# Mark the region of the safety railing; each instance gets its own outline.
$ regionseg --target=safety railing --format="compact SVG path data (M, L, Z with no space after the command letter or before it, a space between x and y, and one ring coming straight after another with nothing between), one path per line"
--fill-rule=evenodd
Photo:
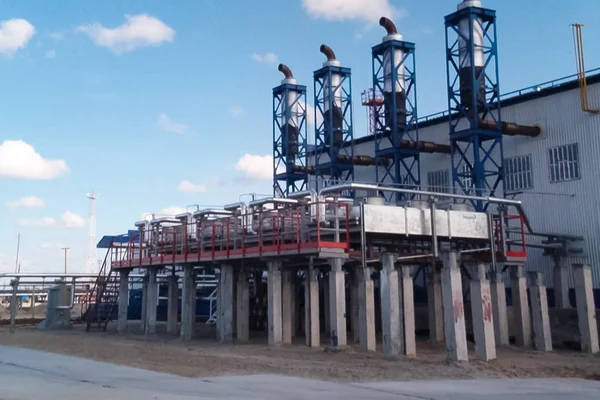
M494 217L494 229L495 233L497 250L502 259L527 259L525 225L523 217L518 215L504 215Z
M272 256L297 253L312 249L338 249L348 252L350 245L349 204L335 201L309 203L301 203L281 208L255 210L230 216L211 217L191 222L183 222L179 225L162 227L158 226L140 230L140 234L135 239L131 238L120 248L114 250L112 262L119 267L132 267L141 265L164 264L194 261L224 260L238 258Z

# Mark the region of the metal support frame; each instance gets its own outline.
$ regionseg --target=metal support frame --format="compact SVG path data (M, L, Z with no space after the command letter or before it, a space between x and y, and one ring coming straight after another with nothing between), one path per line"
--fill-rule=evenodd
M334 66L325 66L314 72L315 133L315 160L316 190L332 185L354 181L354 166L352 162L354 158L351 72L350 68ZM335 86L329 84L329 82L336 82L334 75L339 75L339 84ZM350 192L349 197L354 196Z
M501 197L504 185L503 154L499 84L496 20L496 11L477 7L467 7L445 17L446 35L447 72L450 139L452 156L452 169L454 190L467 195ZM489 204L480 200L470 201L477 211L485 211ZM495 123L495 129L484 129L480 127L482 119ZM483 42L476 45L473 30L483 32ZM483 55L483 66L476 66L476 51ZM466 21L468 24L468 33L464 34ZM461 45L463 53L461 57ZM464 56L465 47L467 52Z
M306 86L284 83L273 89L273 191L275 196L286 197L291 193L306 190L308 182L307 151ZM288 104L288 99L295 94L295 101ZM285 122L296 121L296 126Z
M384 101L374 104L375 123L374 132L375 143L376 171L376 177L378 184L392 184L396 187L415 189L420 188L420 154L416 146L412 148L402 148L402 141L418 142L416 70L415 43L396 40L388 40L372 48L373 91L378 95L383 94ZM404 101L398 101L400 92L385 96L385 81L391 82L394 89L399 79L404 82L403 93ZM390 202L395 196L396 201L415 198L414 196L398 193L380 192ZM395 59L399 54L403 55L401 60ZM386 70L386 64L391 66Z

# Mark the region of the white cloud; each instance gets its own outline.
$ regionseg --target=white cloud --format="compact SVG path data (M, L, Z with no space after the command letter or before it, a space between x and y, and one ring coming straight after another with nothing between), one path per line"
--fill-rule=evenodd
M255 61L260 63L271 64L275 64L279 62L279 59L276 53L271 52L261 54L257 53L253 53L251 57Z
M12 19L0 22L0 53L8 55L13 55L18 50L25 47L30 40L36 33L35 27L25 19Z
M174 121L164 113L159 116L158 125L163 129L169 132L173 133L182 134L186 133L189 129L188 125Z
M264 180L269 180L273 178L273 157L270 155L259 156L261 155L244 154L235 165L236 170L244 172L247 177Z
M10 208L27 208L44 207L44 201L38 197L32 196L28 196L30 197L25 197L18 200L10 201L5 204Z
M45 58L52 59L56 57L56 51L54 50L50 50L45 52Z
M204 185L199 184L195 184L189 181L185 180L182 180L177 189L181 192L194 193L203 193L207 191L207 187Z
M232 106L229 111L232 116L234 117L238 117L242 116L245 112L244 108L240 106Z
M61 218L62 226L66 228L80 228L85 226L86 224L86 220L81 216L76 214L69 211L66 211L62 216Z
M40 249L43 250L59 250L68 246L65 245L60 243L44 242L43 241L40 245Z
M53 227L57 226L57 222L54 218L48 217L37 219L20 219L16 222L19 226L27 228L44 228Z
M12 140L6 140L0 146L0 177L9 178L36 179L53 179L64 175L68 173L69 169L64 160L52 160L44 159L41 155L36 152L32 146L21 140L14 141Z
M313 134L312 130L310 129L314 129L315 121L315 108L311 105L307 103L306 110L306 122L309 128L309 136ZM322 116L318 114L317 119L318 124L322 124Z
M303 7L309 15L315 18L320 18L331 21L356 20L364 20L368 25L376 24L379 19L383 16L390 18L394 17L399 18L401 15L401 11L391 5L389 0L302 0Z
M98 23L76 27L77 31L86 33L92 39L96 45L107 48L117 54L121 54L132 51L138 48L152 46L158 46L166 42L172 42L176 33L173 29L160 20L147 14L131 15L125 14L126 22L115 28L106 28Z

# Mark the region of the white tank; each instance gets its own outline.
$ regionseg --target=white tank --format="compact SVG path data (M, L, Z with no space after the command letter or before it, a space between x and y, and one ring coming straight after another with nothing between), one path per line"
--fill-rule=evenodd
M484 67L484 56L483 52L484 34L480 19L473 22L474 23L472 35L475 47L474 56L475 67ZM471 67L471 61L469 57L469 50L467 47L467 42L459 36L459 60L460 64L458 68ZM459 11L466 8L473 7L482 7L482 2L479 0L465 0L457 6L457 10ZM459 31L463 36L468 38L472 36L469 30L469 18L464 18L459 24Z
M404 56L404 52L399 49L395 49L392 51L388 51L384 56L384 92L389 93L394 93L403 92L405 87L404 74L404 66L402 63ZM399 34L389 34L382 39L382 42L393 40L401 41L403 40L403 36ZM398 75L395 83L393 82L392 71L392 64L398 71Z
M331 73L331 82L329 82L329 76L326 76L324 83L324 111L327 112L330 106L330 96L333 96L333 103L340 109L342 105L342 88L340 84L341 82L341 76L336 73ZM324 67L328 66L341 67L341 63L337 60L326 61L323 65Z
M294 90L288 90L286 98L283 102L286 108L283 110L281 120L281 126L283 126L287 123L297 128L298 124L299 106L297 101L298 97L298 93ZM297 80L293 78L288 78L281 81L282 85L283 84L297 85ZM287 111L290 110L289 117Z

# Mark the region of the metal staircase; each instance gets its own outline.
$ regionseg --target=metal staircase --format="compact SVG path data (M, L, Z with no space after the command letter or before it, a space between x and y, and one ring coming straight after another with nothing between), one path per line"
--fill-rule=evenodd
M98 329L106 331L108 323L115 318L118 312L119 282L119 276L110 266L110 257L112 246L110 246L105 257L99 272L98 276L90 293L86 310L82 318L86 323L86 329L88 332L95 323Z

